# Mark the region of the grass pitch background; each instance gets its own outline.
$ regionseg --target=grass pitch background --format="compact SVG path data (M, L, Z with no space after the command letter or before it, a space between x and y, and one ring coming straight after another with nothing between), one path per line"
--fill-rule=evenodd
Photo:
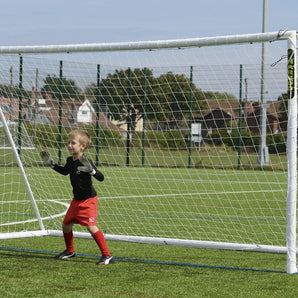
M0 295L4 297L263 297L297 297L297 275L285 275L286 254L259 253L164 246L108 241L109 248L116 258L116 264L102 267L94 266L100 253L94 241L87 239L75 239L76 258L60 262L54 259L54 255L64 249L64 240L58 237L33 238L2 240L0 252L1 274ZM105 181L101 183L93 182L99 196L99 210L98 225L105 233L148 236L225 241L285 245L287 174L283 171L262 171L202 168L198 169L155 167L106 167L99 167L105 175ZM63 215L72 197L69 177L64 177L46 167L25 167L46 227L60 229ZM1 214L2 223L27 221L24 225L2 226L1 232L37 228L37 222L29 222L36 217L26 192L17 168L11 167L1 173L0 180L4 184ZM4 198L8 193L11 197L10 205ZM74 231L86 231L76 225ZM49 218L49 214L58 216Z
M94 241L86 239L75 239L75 246L78 257L62 261L54 259L55 253L64 249L63 239L58 237L35 238L6 240L1 241L0 258L1 265L0 292L1 297L297 297L297 275L283 274L286 256L282 254L275 254L188 248L128 243L108 241L108 245L116 258L116 264L105 266L96 266L98 250ZM192 267L186 263L197 265ZM177 261L185 264L178 265ZM254 270L246 268L259 268Z
M106 177L103 183L94 180L94 185L99 195L98 225L107 234L154 237L255 244L285 246L286 216L287 174L282 171L266 171L211 169L139 167L99 167ZM61 229L61 223L72 197L71 188L68 176L63 176L47 167L27 167L26 172L46 229ZM35 213L18 169L13 167L0 174L0 184L4 184L1 214L2 223L1 232L39 229ZM76 226L76 231L85 231L84 227ZM15 225L6 225L14 221Z

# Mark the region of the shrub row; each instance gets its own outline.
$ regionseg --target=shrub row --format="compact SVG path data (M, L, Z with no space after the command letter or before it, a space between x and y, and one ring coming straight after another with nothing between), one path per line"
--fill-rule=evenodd
M58 126L48 125L34 125L29 123L25 123L25 126L29 135L36 146L49 147L53 147L58 148L59 142L59 131ZM101 147L114 146L122 146L123 143L121 139L121 135L119 132L110 130L105 128L100 128L100 137L99 144ZM92 141L92 145L95 145L96 133L93 127L86 126L82 128L90 134ZM73 129L69 128L66 129L63 127L61 136L62 144L67 144L68 138L68 133Z
M149 148L168 149L175 150L184 149L186 145L185 142L185 137L183 133L177 130L173 130L171 131L162 132L158 131L147 131L145 137L145 147ZM142 132L136 132L133 138L133 142L132 142L135 147L141 147L142 145Z
M240 142L238 130L234 130L230 133L225 129L214 131L214 132L205 139L205 143L214 146L220 146L224 145L233 149L234 150L238 150L240 146L244 150L253 152L257 152L260 141L260 134L254 134L245 130L241 131L241 142ZM148 131L145 136L145 145L147 148L170 149L176 150L185 149L187 145L185 139L185 135L181 132L177 130L164 132ZM28 123L24 123L28 133L35 145L45 147L58 147L59 137L59 133L58 126L46 125L35 125ZM125 141L122 135L118 132L101 127L99 144L102 147L120 147L125 146ZM275 134L266 136L266 143L268 147L269 153L273 154L286 152L286 141L284 136L280 134ZM136 132L132 139L131 146L138 147L142 147L142 132ZM88 131L93 141L93 145L95 145L96 133L93 126L85 126L84 129ZM63 144L67 144L67 135L71 129L63 129L61 134Z
M234 130L230 133L225 129L221 129L223 130L218 130L213 132L206 138L205 142L210 145L216 146L220 146L224 145L232 148L235 150L239 150L239 147L245 150L249 150L252 152L257 152L260 142L260 134L253 133L245 130L241 131L241 140L238 130ZM266 145L268 146L268 150L270 154L285 153L286 151L286 140L284 135L280 134L275 134L271 135L266 135Z

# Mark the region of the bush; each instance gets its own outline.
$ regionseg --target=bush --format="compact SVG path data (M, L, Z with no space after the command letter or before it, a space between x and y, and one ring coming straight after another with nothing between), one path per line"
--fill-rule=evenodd
M286 138L281 134L276 134L267 137L267 141L268 149L269 153L274 154L282 153L286 153Z
M50 125L39 125L41 124L34 125L30 123L24 122L25 128L26 126L27 131L33 142L36 146L49 147L53 147L58 148L58 144L59 134L58 126ZM62 136L62 142L67 140L67 133L63 129Z
M213 132L205 139L205 142L210 145L216 146L220 146L225 145L225 146L233 148L233 150L239 150L239 131L235 129L230 133L225 129L220 129L222 130L217 130ZM276 134L272 135L268 135L266 138L266 143L268 147L269 153L273 154L282 153L286 153L286 142L285 137L281 134ZM241 148L255 152L257 152L259 147L260 139L260 135L249 131L243 130L241 133Z
M118 147L123 146L122 138L121 134L117 131L113 131L104 127L101 127L99 132L99 136L100 140L99 141L100 147ZM85 126L84 128L89 134L91 138L93 147L96 143L96 132L94 128L94 127L89 126Z
M33 142L36 146L47 147L53 147L58 148L59 134L59 129L57 125L44 125L38 124L34 126L33 124L24 122L25 128L26 126L27 131ZM101 147L105 147L109 146L113 147L122 145L121 134L118 132L109 130L109 129L100 127L100 139L99 143ZM94 127L88 126L83 127L90 135L92 140L92 144L95 145L96 141L96 136L95 132ZM72 129L68 128L66 129L62 128L62 132L61 137L63 146L67 145L68 138L68 134Z
M152 131L146 132L146 147L156 147L162 149L172 149L176 150L185 148L185 138L183 134L179 131L175 130L171 131L165 132L160 132Z

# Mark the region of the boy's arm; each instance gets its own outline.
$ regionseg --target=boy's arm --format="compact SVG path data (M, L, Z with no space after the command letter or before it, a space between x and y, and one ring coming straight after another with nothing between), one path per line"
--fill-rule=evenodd
M44 164L49 166L53 169L59 173L63 175L67 175L68 173L68 171L66 167L58 166L60 165L55 164L49 152L45 151L41 151L40 154L41 157L44 163Z
M93 176L94 178L100 181L103 181L104 179L104 175L97 169L95 169L95 174Z
M69 172L66 166L62 166L55 164L52 166L50 167L55 170L57 172L63 175L68 175L69 173Z

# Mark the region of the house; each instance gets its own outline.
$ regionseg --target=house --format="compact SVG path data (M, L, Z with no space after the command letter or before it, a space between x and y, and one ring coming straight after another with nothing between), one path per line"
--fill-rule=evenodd
M229 113L218 107L217 108L211 111L206 115L205 114L203 122L205 127L209 129L228 128L228 125L231 120L232 120L233 116Z
M19 99L15 98L10 98L0 97L0 105L3 112L6 120L15 121L17 121L19 117ZM26 110L28 100L27 99L23 99L22 102L22 114L24 114Z
M62 105L59 109L59 101L53 99L48 95L44 95L43 99L39 93L33 91L33 94L30 99L22 99L22 115L24 120L36 124L57 124L61 121L62 126L70 128L87 125L96 125L96 113L94 108L90 101L86 98L82 101L69 99L62 102ZM213 100L207 101L207 107L204 112L202 117L193 117L193 123L200 123L202 137L204 138L214 130L222 128L227 129L238 125L239 120L239 113L241 112L242 125L254 132L259 132L260 120L260 103L243 100L241 109L237 100L234 101L222 99L223 100ZM286 131L286 123L280 121L281 117L280 105L280 101L268 101L267 116L267 131L275 133L281 131ZM17 121L19 116L19 99L13 98L6 98L0 97L0 104L7 120ZM106 113L101 112L99 116L100 126L106 127L111 130L117 131L124 135L126 134L126 123L120 123L109 118ZM142 131L143 127L142 118L137 122L136 131Z
M232 126L233 122L237 121L239 118L239 102L237 101L226 100L222 99L223 100L218 100L214 101L214 100L207 101L207 107L203 113L203 117L194 117L193 122L201 124L201 135L203 139L209 134L210 134L215 130L223 128L228 129Z
M78 108L76 115L76 121L80 123L91 124L93 123L93 115L95 112L95 111L90 102L87 98Z
M60 102L55 99L38 99L35 104L37 107L33 109L29 106L25 113L24 120L30 122L37 124L57 124L61 121L62 126L65 128L73 128L82 127L86 125L96 125L96 113L92 105L88 99L86 99L82 102L75 100L70 99L68 100L63 100L61 108L60 110L59 103ZM125 131L116 125L102 112L100 112L99 117L99 125L107 128L114 131L117 131L123 135L125 135ZM31 112L35 109L35 113Z
M260 120L261 106L260 102L254 102L243 100L241 110L238 101L219 100L217 101L211 101L207 103L208 107L205 112L203 117L195 118L193 122L198 122L202 124L202 136L204 137L208 134L212 133L213 130L221 128L229 129L233 124L233 121L236 126L240 119L239 114L241 112L242 125L251 131L256 133L260 133ZM281 116L280 107L280 101L268 101L267 115L267 131L271 133L276 133L284 130L285 129L280 120Z
M259 106L251 113L247 115L245 120L247 126L251 131L256 133L260 133L261 119L261 107ZM282 130L279 124L279 119L274 115L267 111L266 130L271 133L277 133Z

